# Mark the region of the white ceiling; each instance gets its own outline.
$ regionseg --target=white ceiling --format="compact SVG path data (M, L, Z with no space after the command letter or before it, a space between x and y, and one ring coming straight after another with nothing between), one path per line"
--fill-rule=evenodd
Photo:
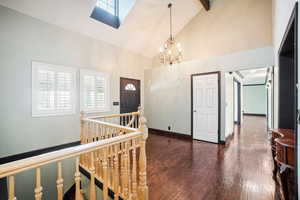
M125 48L148 57L152 57L157 54L159 48L169 35L169 12L167 5L170 0L136 0L135 5L119 29L112 28L100 22L94 20L89 17L95 4L96 0L0 0L0 4L46 22L86 35L98 40L105 41L114 45ZM203 8L199 0L171 0L173 2L173 28L175 35Z
M259 69L255 69L239 71L244 77L243 80L243 84L264 84L266 79L267 73L267 69L269 68L261 68Z

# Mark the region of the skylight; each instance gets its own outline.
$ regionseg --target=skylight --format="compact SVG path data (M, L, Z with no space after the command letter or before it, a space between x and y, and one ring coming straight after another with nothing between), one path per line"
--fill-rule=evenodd
M125 19L129 12L130 12L134 5L136 0L97 0L94 8L92 12L90 17L98 21L108 25L114 28L118 29L121 24Z
M96 6L101 8L105 10L111 14L116 16L116 0L97 0Z

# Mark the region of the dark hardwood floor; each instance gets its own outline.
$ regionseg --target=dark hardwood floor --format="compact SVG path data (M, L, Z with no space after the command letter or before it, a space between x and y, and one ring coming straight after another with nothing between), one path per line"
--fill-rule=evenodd
M262 117L245 116L243 124L241 128L235 127L235 133L231 140L229 145L219 145L197 141L183 140L151 134L150 135L147 142L148 172L148 180L150 200L236 200L273 200L275 191L275 183L272 178L272 172L273 166L270 147L266 130L266 119Z

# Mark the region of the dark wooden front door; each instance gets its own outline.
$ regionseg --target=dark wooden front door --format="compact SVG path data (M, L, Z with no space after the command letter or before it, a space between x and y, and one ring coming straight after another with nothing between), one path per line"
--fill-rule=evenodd
M120 113L124 113L135 112L137 111L140 104L140 80L125 78L120 78Z

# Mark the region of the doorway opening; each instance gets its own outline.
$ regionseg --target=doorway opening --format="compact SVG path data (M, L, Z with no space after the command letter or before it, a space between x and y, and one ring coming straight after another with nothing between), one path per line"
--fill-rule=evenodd
M269 112L268 107L272 107L273 103L273 87L271 83L273 83L273 77L271 72L273 72L273 67L266 67L264 68L257 68L225 73L225 97L226 105L225 109L226 113L225 126L225 140L240 128L244 120L245 115L246 116L251 118L252 116L259 117L265 117L261 120L265 121L267 119L273 120L273 112ZM270 129L272 126L270 122Z
M278 78L278 125L279 131L284 130L290 132L290 134L284 134L284 138L278 138L276 144L277 146L276 151L277 155L282 155L279 153L283 153L282 156L277 156L277 167L285 166L285 170L281 170L280 179L282 183L282 188L285 198L298 199L298 138L299 122L297 119L297 114L299 117L298 98L298 92L297 88L298 80L298 12L298 3L296 3L280 47L278 54L279 59L278 61L279 65ZM292 181L288 181L288 179L292 179Z
M268 105L271 104L271 99L268 99L268 88L270 87L269 82L272 82L272 77L270 72L273 67L267 67L263 68L257 68L246 70L242 70L238 72L242 77L242 85L243 83L242 90L243 101L242 108L242 116L259 116L267 118L272 119L272 113L268 113Z
M297 81L297 59L296 52L297 54L296 43L296 38L297 36L295 23L296 19L291 23L285 38L279 51L279 97L278 118L279 116L278 123L278 127L281 128L291 129L296 130L296 112L297 108L296 104L297 104L296 100L297 98L296 94L297 92L296 87Z

